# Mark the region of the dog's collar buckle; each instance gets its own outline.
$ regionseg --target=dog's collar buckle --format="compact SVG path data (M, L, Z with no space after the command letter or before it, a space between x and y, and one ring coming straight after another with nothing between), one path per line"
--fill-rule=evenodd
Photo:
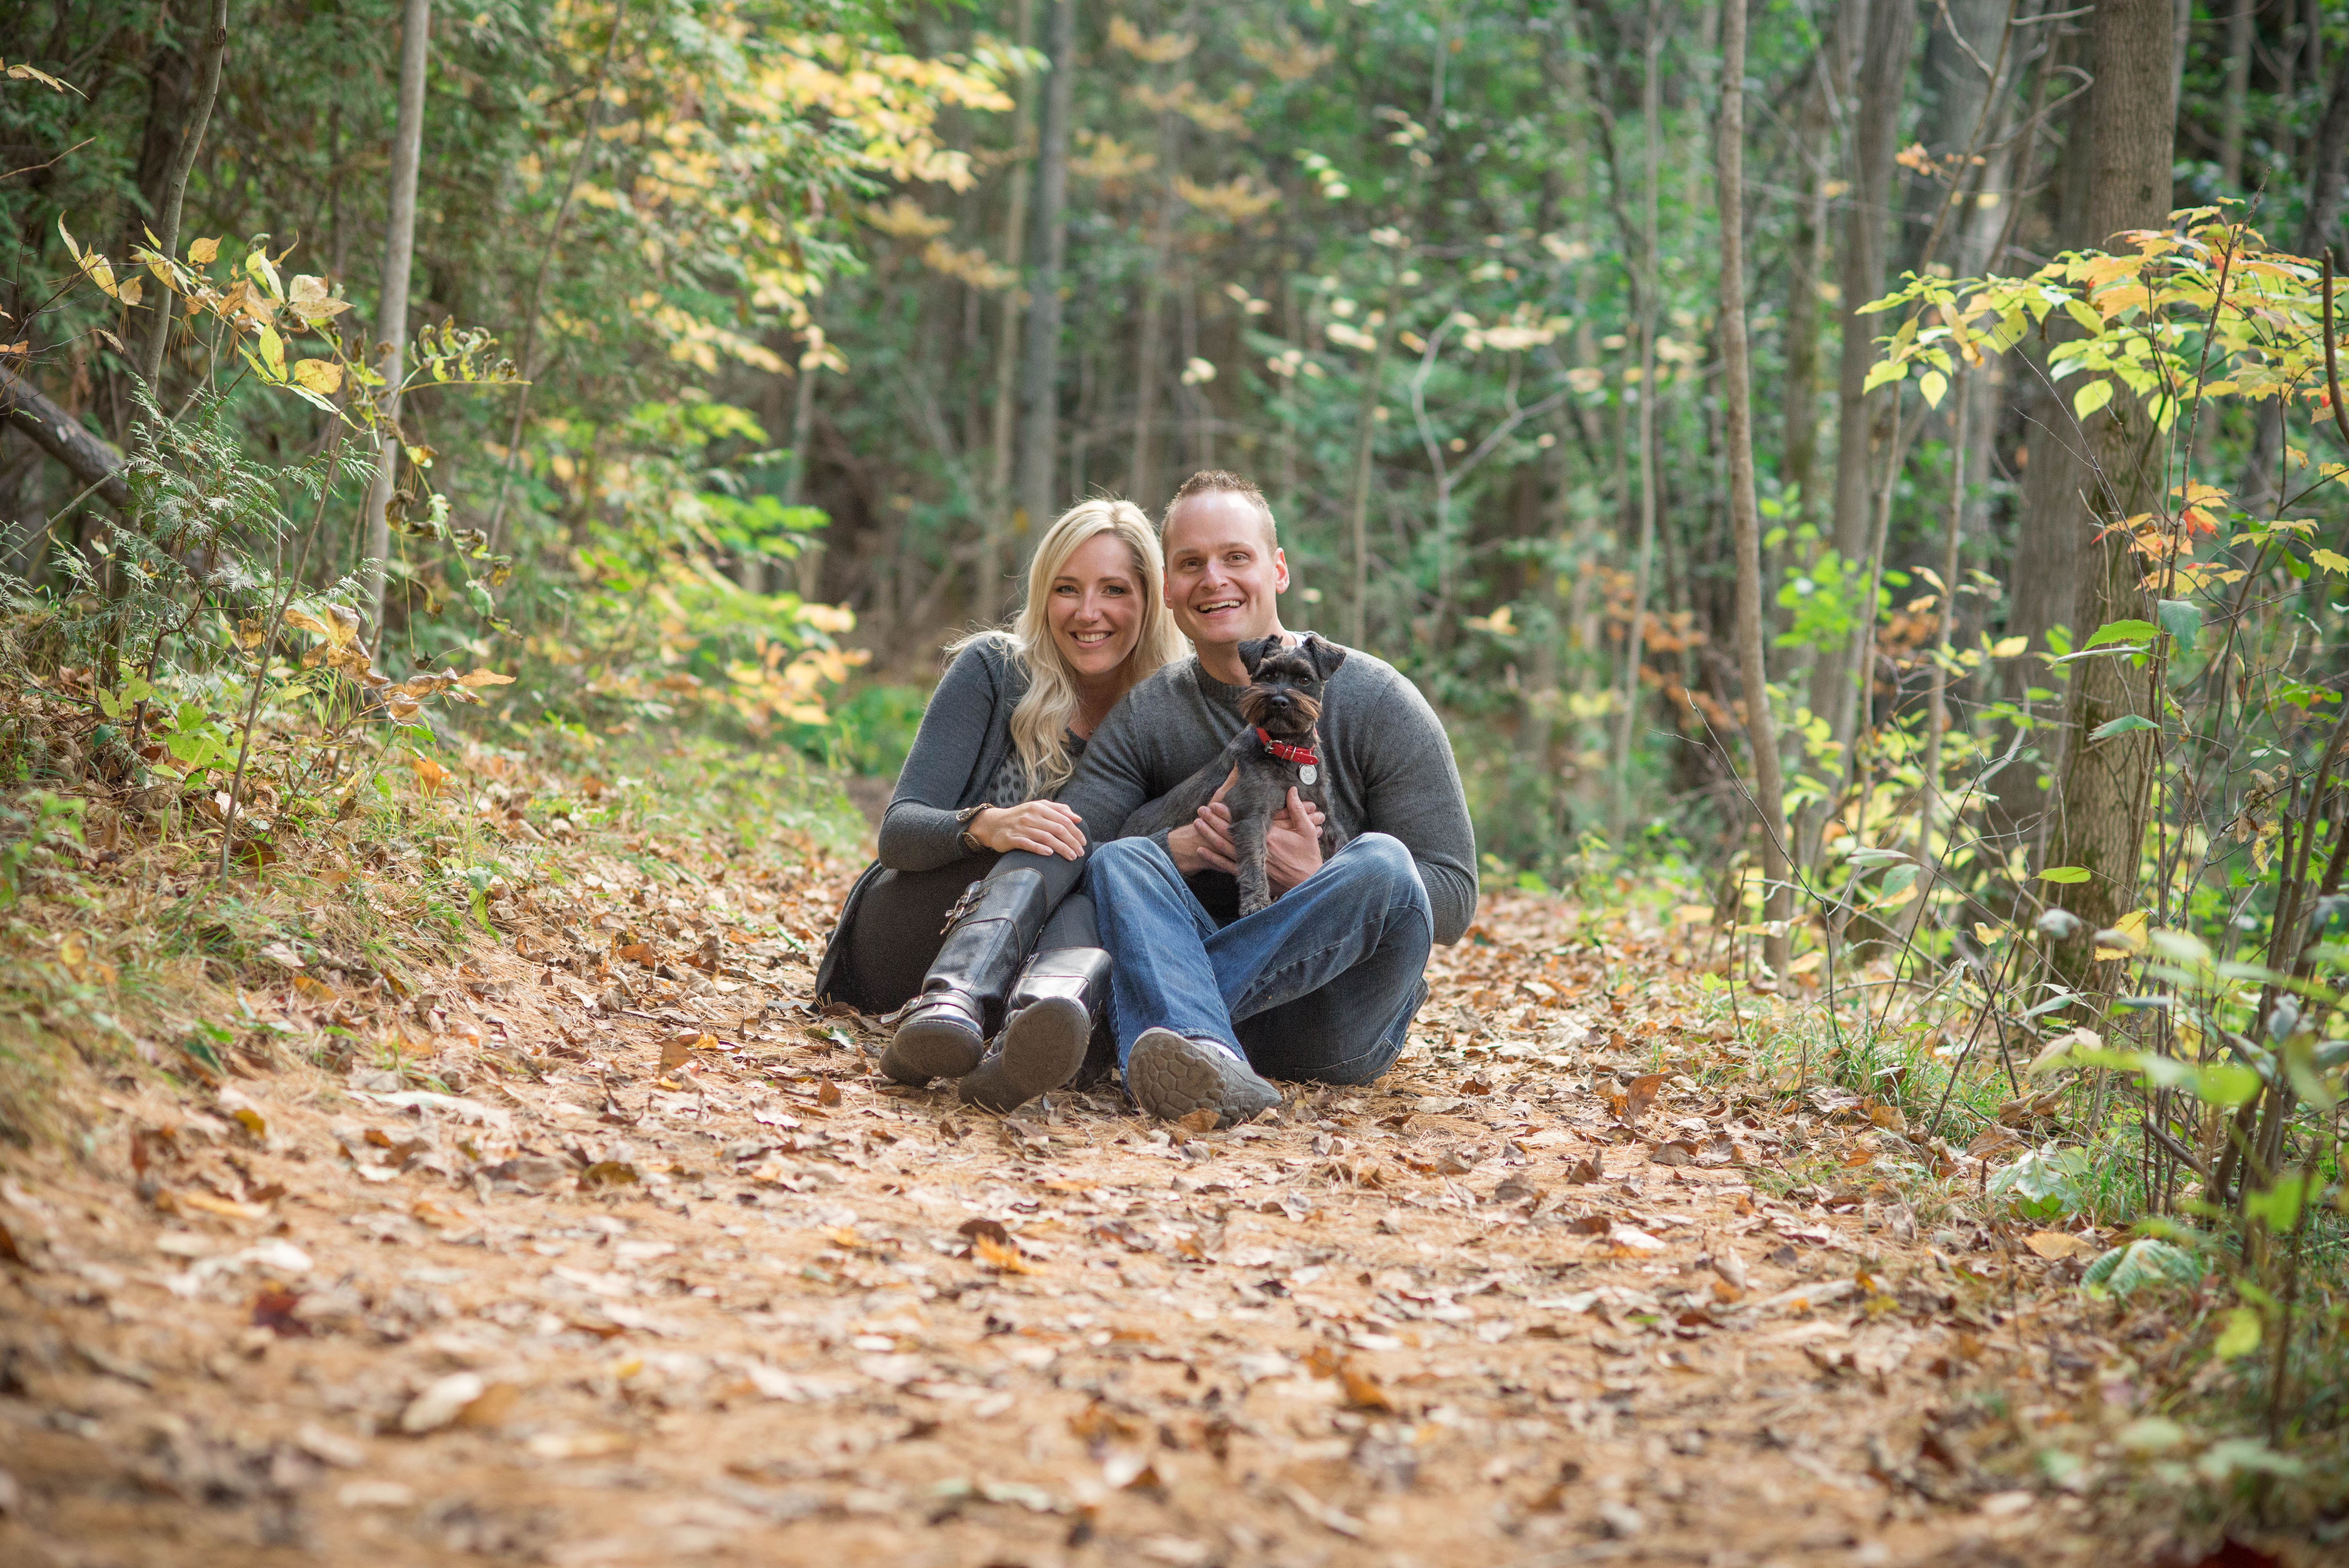
M1310 786L1318 780L1318 752L1311 747L1275 740L1262 726L1256 728L1261 744L1269 755L1299 767L1300 782Z

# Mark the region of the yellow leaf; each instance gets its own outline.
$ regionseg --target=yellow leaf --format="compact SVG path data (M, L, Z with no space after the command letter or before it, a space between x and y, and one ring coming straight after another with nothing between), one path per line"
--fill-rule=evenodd
M1690 903L1679 906L1674 910L1673 923L1686 925L1700 925L1712 923L1715 915L1712 905L1698 903Z
M188 251L190 263L199 265L208 265L217 259L220 242L217 238L200 238L191 242Z
M1993 645L1991 651L1993 657L2003 658L2017 656L2026 651L2029 640L2027 636L2017 635L2001 639Z
M1807 973L1820 966L1825 961L1824 950L1814 950L1796 958L1788 965L1786 973L1792 976Z
M300 361L293 366L292 378L295 384L322 396L330 396L340 389L343 378L342 366L332 361L314 358Z
M458 684L464 687L512 684L517 677L484 668L471 671L460 677Z
M2001 939L2001 931L1986 923L1976 922L1972 929L1978 940L1986 946L1993 944Z
M2083 418L2108 404L2113 395L2113 383L2106 379L2098 379L2090 382L2081 387L2075 397L2075 410L2077 417Z
M1919 389L1930 406L1936 408L1947 390L1948 383L1947 377L1938 370L1928 370L1919 377Z
M2319 549L2313 552L2311 557L2312 563L2329 573L2349 574L2349 558L2329 549Z
M261 327L257 345L262 363L272 379L283 384L286 376L285 350L283 341L273 327L265 325Z

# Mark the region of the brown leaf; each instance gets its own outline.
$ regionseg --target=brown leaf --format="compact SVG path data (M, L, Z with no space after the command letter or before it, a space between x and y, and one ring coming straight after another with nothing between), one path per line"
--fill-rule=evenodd
M460 1410L455 1424L460 1427L475 1429L493 1429L503 1425L518 1401L522 1389L512 1382L500 1381L488 1384L481 1393Z
M649 944L640 942L624 944L614 951L613 957L638 964L648 968L657 966L659 961L657 952Z
M843 1093L835 1081L828 1078L819 1081L816 1097L818 1105L828 1107L837 1106L843 1102Z
M1635 1123L1652 1105L1667 1078L1665 1074L1654 1073L1637 1077L1629 1087L1622 1119L1627 1124Z
M1675 1140L1656 1146L1651 1152L1650 1158L1652 1162L1679 1168L1695 1163L1698 1153L1697 1146L1686 1140Z
M2024 1244L2034 1253L2043 1259L2053 1262L2095 1251L2095 1243L2078 1234L2042 1230L2024 1237Z
M257 1292L251 1304L249 1322L254 1326L267 1328L280 1337L307 1336L311 1332L310 1326L295 1315L302 1297L300 1293L277 1284L268 1284Z
M1131 1251L1140 1253L1153 1250L1153 1243L1128 1222L1123 1219L1112 1219L1095 1222L1090 1233L1097 1240L1123 1246Z
M1611 1221L1604 1215L1590 1214L1578 1217L1569 1222L1568 1228L1571 1233L1589 1235L1605 1233L1611 1227Z
M710 1034L688 1032L673 1036L663 1043L660 1059L661 1069L667 1070L684 1065L696 1051L715 1051L720 1048L719 1042Z
M1459 1086L1459 1092L1464 1095L1478 1096L1489 1096L1494 1090L1491 1083L1478 1077L1471 1077L1462 1080Z
M0 1222L0 1260L22 1266L29 1266L14 1236L5 1222Z
M1174 1119L1174 1125L1195 1133L1202 1134L1215 1130L1220 1119L1218 1113L1212 1109L1203 1107Z
M1038 1272L1024 1260L1016 1246L998 1242L986 1234L973 1237L972 1254L977 1261L1003 1274L1030 1274Z
M578 1181L581 1190L594 1190L606 1187L639 1184L640 1174L632 1164L619 1161L605 1161L591 1163L579 1172Z
M984 1238L1002 1246L1011 1245L1010 1234L1001 1222L991 1218L975 1217L962 1222L957 1228L957 1233L974 1242Z
M1345 1391L1348 1404L1353 1408L1393 1413L1396 1408L1388 1393L1373 1376L1351 1364L1343 1364L1337 1370Z
M1569 1183L1578 1184L1598 1183L1605 1179L1602 1168L1595 1159L1585 1157L1568 1168L1562 1179Z

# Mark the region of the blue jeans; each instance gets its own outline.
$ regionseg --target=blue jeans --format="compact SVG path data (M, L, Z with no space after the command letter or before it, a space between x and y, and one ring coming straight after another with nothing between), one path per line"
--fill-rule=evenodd
M1141 1033L1154 1026L1226 1046L1265 1077L1348 1084L1373 1081L1397 1059L1426 987L1422 975L1433 944L1430 903L1413 861L1401 841L1372 832L1350 841L1317 872L1258 913L1218 928L1162 847L1145 838L1118 840L1094 848L1087 874L1103 945L1112 957L1112 1018L1122 1068Z

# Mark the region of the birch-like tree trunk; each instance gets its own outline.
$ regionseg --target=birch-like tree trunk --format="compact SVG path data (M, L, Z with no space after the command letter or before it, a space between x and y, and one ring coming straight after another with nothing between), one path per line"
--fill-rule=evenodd
M1043 529L1056 512L1061 274L1066 251L1066 204L1076 57L1074 0L1052 0L1049 15L1049 75L1046 82L1038 167L1033 285L1026 325L1020 401L1021 420L1018 498L1030 533Z
M1663 35L1661 0L1650 0L1646 21L1642 88L1643 160L1641 253L1639 262L1640 366L1636 428L1640 497L1632 602L1617 693L1619 707L1612 761L1610 838L1621 847L1630 819L1630 758L1640 704L1640 672L1643 662L1658 514L1656 451L1656 342L1660 320L1658 268L1661 130L1661 56Z
M376 328L381 357L377 367L386 382L378 405L387 423L366 505L365 558L376 573L374 603L368 623L369 633L380 636L388 573L388 505L401 453L397 427L404 359L430 23L430 0L404 0L399 77L384 262Z
M1779 762L1767 681L1758 508L1755 487L1743 255L1743 95L1746 37L1745 0L1721 0L1722 65L1716 147L1716 198L1721 236L1718 332L1723 353L1723 425L1736 567L1736 641L1757 807L1762 830L1761 860L1766 886L1764 961L1774 972L1784 974L1790 947L1785 923L1791 914L1787 833Z
M1004 291L996 357L988 511L978 557L973 567L973 610L984 617L1004 600L1012 513L1017 503L1013 490L1013 464L1024 288L1017 280ZM1037 118L1037 79L1031 75L1022 77L1015 114L1014 155L1008 180L1003 264L1015 280L1021 279ZM1034 0L1018 0L1016 25L1019 43L1023 51L1033 44ZM802 567L802 598L813 597L806 592L809 570L803 557Z

